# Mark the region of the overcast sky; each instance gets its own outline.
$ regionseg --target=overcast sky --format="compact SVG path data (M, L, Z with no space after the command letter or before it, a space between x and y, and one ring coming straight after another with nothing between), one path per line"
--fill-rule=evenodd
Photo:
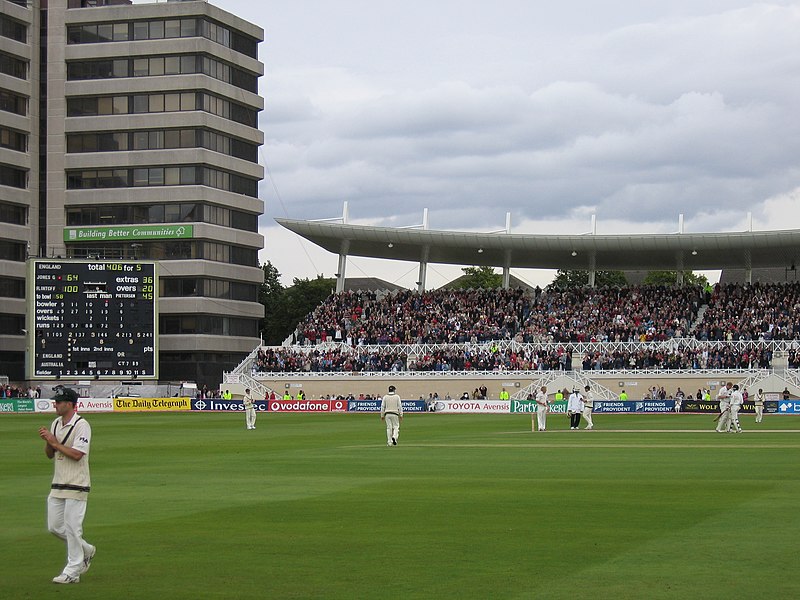
M347 199L351 222L387 226L417 225L428 207L430 229L494 231L502 228L510 211L513 233L585 233L596 213L598 234L678 231L678 214L684 214L686 232L744 231L751 211L754 229L800 229L800 8L797 2L729 0L501 0L487 1L457 0L255 2L251 0L212 0L215 4L263 27L266 34L259 54L266 67L260 86L266 105L260 121L266 139L260 157L269 172L260 189L267 211L261 222L267 245L259 257L276 265L287 285L296 277L333 276L338 259L275 225L274 217L307 219L337 217ZM347 276L376 276L410 287L417 278L417 264L350 258ZM460 268L429 265L428 287L435 287L460 274ZM550 283L552 272L512 272L531 283Z

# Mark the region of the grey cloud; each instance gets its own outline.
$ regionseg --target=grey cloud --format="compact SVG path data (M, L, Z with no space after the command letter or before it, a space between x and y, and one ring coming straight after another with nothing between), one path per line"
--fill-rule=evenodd
M636 222L673 221L678 211L712 221L718 211L743 210L800 185L795 163L800 151L800 133L794 113L798 98L795 74L800 66L800 10L791 6L756 5L720 14L647 23L567 39L552 47L548 60L537 59L535 72L517 56L518 78L503 82L445 81L415 88L371 87L355 73L328 73L323 93L308 86L274 91L263 118L267 143L263 153L291 217L308 218L336 216L348 199L352 216L384 223L416 221L426 206L435 220L455 229L496 220L506 209L520 219L560 218L587 210ZM278 208L268 201L270 213Z

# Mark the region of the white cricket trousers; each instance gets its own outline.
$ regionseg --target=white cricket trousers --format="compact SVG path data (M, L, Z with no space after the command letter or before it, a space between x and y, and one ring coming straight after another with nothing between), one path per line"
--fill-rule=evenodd
M387 444L391 444L393 437L396 441L399 437L400 420L399 416L395 414L390 414L385 414L385 418L387 437Z
M739 421L739 414L740 408L737 406L731 406L730 415L731 413L731 423L730 428L738 432L742 431Z
M68 499L48 497L48 530L53 534L66 542L67 548L67 563L63 570L64 573L72 577L78 577L83 570L84 554L92 550L92 546L82 538L82 527L87 505L85 500Z
M256 412L255 408L246 409L246 425L248 429L254 429L256 421Z
M586 429L593 429L592 412L592 408L584 407L582 415L587 422Z
M755 411L756 417L755 422L758 423L762 422L763 416L763 406L756 405L755 407Z
M540 409L537 409L537 422L539 431L546 429L546 423L547 411L544 407Z
M717 432L726 432L730 430L731 420L731 412L729 407L725 408L722 408L721 416L718 421L718 424L716 428Z

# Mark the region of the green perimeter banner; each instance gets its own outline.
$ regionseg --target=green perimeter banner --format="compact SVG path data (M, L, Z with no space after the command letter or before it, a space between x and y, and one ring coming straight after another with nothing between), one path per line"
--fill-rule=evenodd
M536 405L535 401L529 400L511 400L510 405L510 413L536 413ZM549 404L549 413L557 413L566 414L567 401L554 401Z
M64 242L107 241L148 240L193 238L193 225L181 225L155 224L151 225L119 226L115 227L64 227Z
M0 398L0 413L35 412L34 400L29 398Z

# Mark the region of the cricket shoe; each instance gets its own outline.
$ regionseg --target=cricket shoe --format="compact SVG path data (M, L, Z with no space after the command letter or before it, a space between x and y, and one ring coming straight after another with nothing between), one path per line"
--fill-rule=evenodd
M92 561L96 554L96 547L92 546L90 551L84 553L83 565L82 569L81 574L85 573L89 570Z
M79 576L70 576L62 572L61 574L53 578L51 582L58 584L76 584L80 582Z
M392 440L392 445L397 445L397 439L393 437Z

